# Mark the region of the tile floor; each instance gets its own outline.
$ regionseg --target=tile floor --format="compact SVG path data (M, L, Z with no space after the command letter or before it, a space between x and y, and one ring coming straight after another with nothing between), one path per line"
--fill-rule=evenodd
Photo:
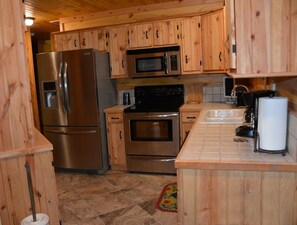
M155 208L156 202L163 187L167 184L172 182L176 182L176 176L172 175L164 175L146 174L108 171L103 175L57 172L56 174L60 211L63 225L177 225L177 213L163 212Z

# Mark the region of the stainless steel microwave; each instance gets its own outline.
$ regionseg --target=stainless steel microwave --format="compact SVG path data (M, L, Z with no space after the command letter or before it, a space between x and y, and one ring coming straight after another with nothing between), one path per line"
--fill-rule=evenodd
M131 50L127 50L128 76L132 78L143 77L165 76L176 75L180 75L181 71L180 58L180 46L170 46L168 47L157 48L141 49Z

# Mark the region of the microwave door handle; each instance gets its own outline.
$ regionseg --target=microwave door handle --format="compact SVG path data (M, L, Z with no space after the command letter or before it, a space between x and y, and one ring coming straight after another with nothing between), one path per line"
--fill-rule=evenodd
M58 76L58 84L60 92L60 98L62 105L63 111L66 112L65 103L65 99L63 86L64 84L62 75L63 71L63 63L61 62L60 64Z
M65 99L65 103L67 111L68 112L70 112L70 104L69 91L68 76L68 66L67 62L65 62L64 71L64 77L63 75L64 81L64 87Z
M164 53L164 62L165 70L165 74L168 74L168 53Z

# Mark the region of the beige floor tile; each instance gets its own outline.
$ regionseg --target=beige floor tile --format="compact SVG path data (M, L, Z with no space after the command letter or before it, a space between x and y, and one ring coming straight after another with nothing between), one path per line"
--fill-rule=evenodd
M129 207L100 216L100 217L105 223L105 225L161 225L157 221L144 210L140 207L136 205L132 205L134 206Z

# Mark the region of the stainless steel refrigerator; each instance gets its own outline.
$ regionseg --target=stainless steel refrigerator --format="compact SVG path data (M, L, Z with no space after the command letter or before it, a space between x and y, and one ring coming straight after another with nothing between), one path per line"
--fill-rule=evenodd
M105 122L103 109L116 104L116 93L114 84L109 75L109 58L108 53L99 52L93 49L78 50L37 54L37 66L40 103L42 122L42 129L45 136L53 145L54 164L56 169L76 170L94 172L101 174L105 172L108 168L108 157Z

